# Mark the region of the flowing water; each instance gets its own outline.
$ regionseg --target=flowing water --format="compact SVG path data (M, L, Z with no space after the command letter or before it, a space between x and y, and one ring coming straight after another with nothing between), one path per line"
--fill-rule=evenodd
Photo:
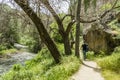
M24 65L24 62L33 58L36 54L31 53L27 52L19 52L16 54L11 54L9 58L0 58L0 74L1 76L4 72L5 73L10 70L11 67L15 64L20 64Z

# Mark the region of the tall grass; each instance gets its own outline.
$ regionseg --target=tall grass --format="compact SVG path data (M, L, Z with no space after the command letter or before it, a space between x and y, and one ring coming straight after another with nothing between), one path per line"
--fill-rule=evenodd
M103 76L104 76L106 80L120 80L120 47L119 47L117 48L116 48L112 55L99 59L98 59L97 63L98 63L102 70Z
M110 56L103 58L99 60L98 59L98 64L104 69L112 70L118 72L120 72L120 53L118 54L114 54Z
M48 50L44 49L43 48L41 52L39 52L39 53L35 58L31 60L26 62L25 66L22 66L18 64L13 66L13 68L7 73L1 76L1 79L4 80L68 80L71 75L76 71L77 71L80 65L80 63L78 59L74 56L73 55L69 56L67 56L63 57L60 64L55 64L55 63Z

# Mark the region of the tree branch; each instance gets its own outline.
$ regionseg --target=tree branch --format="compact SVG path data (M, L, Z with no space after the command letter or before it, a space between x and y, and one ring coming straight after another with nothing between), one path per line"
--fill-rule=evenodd
M81 18L80 17L80 22L83 23L91 23L97 21L99 18L93 19L88 21ZM120 8L120 6L116 6L118 7L115 7L104 12L100 17L101 18L103 18L107 15L106 14L115 9Z
M74 20L72 21L68 24L66 31L66 34L69 35L71 28L72 30L72 25L77 21Z
M43 5L50 11L57 23L59 28L60 34L64 35L64 31L65 33L62 22L58 15L57 14L51 6L48 1L49 0L39 0L43 3L41 4L45 4Z
M68 14L64 16L61 20L63 22L66 17L70 16L71 17L76 17L70 14Z
M88 21L86 20L82 20L84 19L80 18L80 22L83 23L91 23L96 21L98 19L93 19Z
M103 13L100 18L102 18L108 13L114 9L119 8L119 6L115 7L118 1L119 0L116 0L111 9L108 10Z

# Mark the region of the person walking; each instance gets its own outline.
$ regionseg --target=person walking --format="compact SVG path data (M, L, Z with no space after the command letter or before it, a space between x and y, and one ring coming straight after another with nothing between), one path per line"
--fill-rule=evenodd
M88 50L88 45L84 42L82 45L83 57L84 61L86 58L86 53Z

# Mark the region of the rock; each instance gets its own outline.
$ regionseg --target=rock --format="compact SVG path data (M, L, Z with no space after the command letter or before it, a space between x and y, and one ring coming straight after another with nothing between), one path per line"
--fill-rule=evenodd
M110 30L112 29L104 29L100 24L96 23L95 23L90 26L92 27L90 27L84 31L83 35L84 33L84 36L83 37L85 41L88 45L89 46L89 50L94 51L96 53L100 53L102 51L108 54L110 54L113 50L114 52L114 48L119 45L120 45L120 39L114 39L113 37L117 35L117 32L115 31Z

